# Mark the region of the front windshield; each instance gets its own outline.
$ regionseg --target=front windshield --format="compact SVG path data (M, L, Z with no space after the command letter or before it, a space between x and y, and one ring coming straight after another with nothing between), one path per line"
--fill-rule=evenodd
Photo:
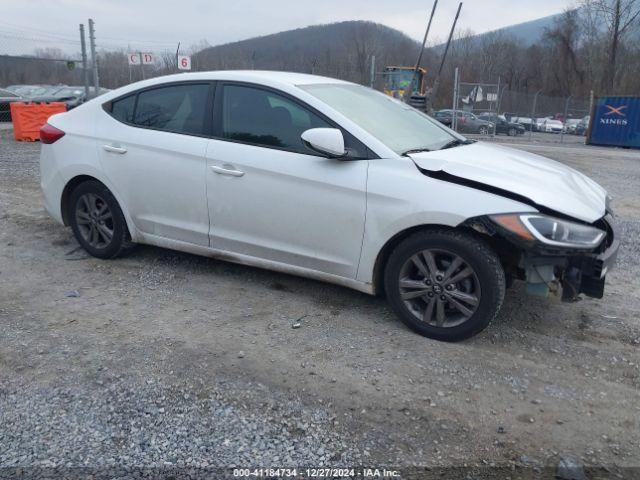
M466 139L410 106L369 88L350 84L311 84L298 87L314 96L351 120L398 154L413 150L437 150L455 141L465 142Z

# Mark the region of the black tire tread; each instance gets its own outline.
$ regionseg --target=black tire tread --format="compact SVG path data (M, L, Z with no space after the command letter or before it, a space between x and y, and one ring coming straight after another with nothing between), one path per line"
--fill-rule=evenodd
M495 288L490 302L493 306L492 313L479 321L474 323L472 328L458 335L428 335L416 328L414 324L406 320L394 301L394 293L389 290L394 281L388 277L390 270L385 265L384 281L385 293L392 306L402 321L415 331L423 335L446 341L459 341L472 337L488 327L497 316L503 304L506 288L506 280L504 270L496 252L478 235L463 231L450 228L429 228L412 234L399 243L388 257L387 266L408 245L430 241L436 238L452 240L467 249L475 256L484 260L489 270L489 274L495 281ZM487 293L483 289L483 296Z
M135 248L136 244L132 242L130 233L123 213L117 201L111 192L105 185L98 181L94 180L90 180L77 185L71 193L71 200L69 203L69 219L75 219L75 214L73 210L75 207L75 200L78 192L85 191L92 191L107 199L112 203L111 208L114 222L118 222L121 226L120 231L120 237L117 241L113 250L106 255L95 255L88 250L90 254L105 259L111 259L127 255ZM74 233L78 237L74 224L74 220L71 220Z

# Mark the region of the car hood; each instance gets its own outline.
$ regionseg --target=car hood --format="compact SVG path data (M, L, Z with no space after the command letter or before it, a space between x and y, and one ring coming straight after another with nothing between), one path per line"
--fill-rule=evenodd
M525 198L536 204L586 222L592 223L605 215L607 193L600 185L581 173L560 163L538 155L506 147L479 142L443 150L417 153L409 155L419 168L428 172L443 172L455 178L467 180L512 193Z

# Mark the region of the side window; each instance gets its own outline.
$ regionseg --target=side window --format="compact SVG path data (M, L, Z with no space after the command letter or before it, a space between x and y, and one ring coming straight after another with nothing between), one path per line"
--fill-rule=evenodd
M305 130L312 128L331 128L332 126L315 114L283 96L266 90L246 86L226 85L223 90L222 99L222 136L225 138L254 144L291 150L303 153L311 153L304 145L300 137Z
M134 94L116 101L112 103L111 110L111 115L117 120L126 123L130 123L133 121L133 117L135 102L136 95Z
M139 93L133 123L140 126L186 134L203 134L206 114L209 84L189 84L187 85L176 85L157 88Z

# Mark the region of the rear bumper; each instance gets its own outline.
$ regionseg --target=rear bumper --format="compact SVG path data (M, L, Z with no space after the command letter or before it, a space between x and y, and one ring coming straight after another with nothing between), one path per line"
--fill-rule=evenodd
M59 223L64 224L61 209L61 198L64 187L64 183L59 173L52 145L42 145L40 159L40 171L41 187L44 198L44 205L46 210L53 219Z

